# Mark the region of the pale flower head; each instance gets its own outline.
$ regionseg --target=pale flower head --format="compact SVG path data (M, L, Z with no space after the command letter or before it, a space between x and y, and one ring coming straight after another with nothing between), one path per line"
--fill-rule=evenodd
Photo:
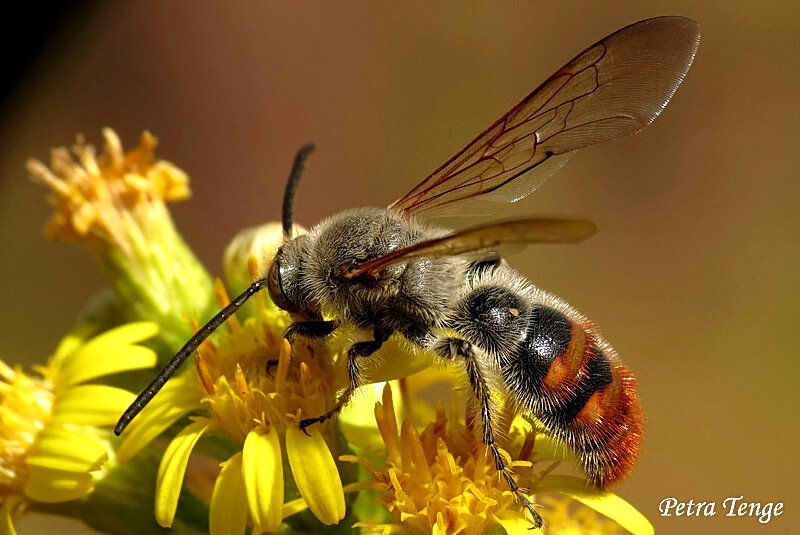
M148 132L143 132L138 148L125 153L119 138L112 129L106 127L103 131L105 153L98 155L94 147L80 135L71 151L65 147L53 148L49 167L37 159L29 160L27 166L33 178L50 189L50 202L55 210L46 228L46 234L74 241L85 241L93 248L111 246L132 255L137 234L147 234L157 219L163 217L164 202L187 199L190 195L188 175L168 161L155 159L156 138Z
M190 319L207 317L213 305L212 281L205 269L194 256L175 229L166 203L190 197L189 179L185 172L169 162L155 157L156 138L147 131L142 134L138 146L125 152L118 136L111 128L104 128L104 150L100 153L80 135L73 148L60 147L53 149L49 166L36 159L29 160L27 167L34 181L48 187L53 213L44 231L49 236L77 243L92 252L112 287L120 313L126 321L154 321L160 326L159 335L171 348L177 349L191 333Z

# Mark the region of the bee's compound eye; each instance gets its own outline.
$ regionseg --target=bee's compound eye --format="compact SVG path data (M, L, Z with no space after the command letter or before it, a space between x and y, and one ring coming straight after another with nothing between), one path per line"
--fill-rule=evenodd
M280 250L271 265L269 270L267 279L269 295L274 304L280 308L289 312L297 312L296 308L287 297L282 287L282 283L280 273Z

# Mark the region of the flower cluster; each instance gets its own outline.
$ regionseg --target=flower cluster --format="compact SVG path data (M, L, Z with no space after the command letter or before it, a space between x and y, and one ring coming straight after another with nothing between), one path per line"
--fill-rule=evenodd
M345 350L356 333L346 333L326 342L287 342L283 335L293 318L275 306L264 293L256 295L198 348L193 363L168 382L119 439L111 438L107 430L134 397L128 390L94 381L115 372L148 367L167 360L215 310L265 272L283 238L279 224L268 224L239 233L224 252L225 279L214 281L178 235L165 203L189 197L189 177L174 165L154 158L155 139L145 132L138 147L125 153L115 132L104 129L105 150L101 155L81 138L72 150L56 149L49 167L33 159L28 166L35 180L48 186L54 211L46 234L81 244L96 257L114 295L112 307L128 325L102 324L103 335L69 335L36 377L0 363L0 503L4 524L24 509L60 501L66 504L53 512L80 517L104 532L150 532L160 526L216 534L276 532L318 533L321 529L389 533L529 533L530 523L499 473L476 429L473 404L468 395L460 395L458 376L444 369L429 368L431 357L390 339L382 350L384 357L365 372L375 384L364 386L339 418L299 431L299 420L320 415L333 406L337 393L346 385ZM565 457L563 445L520 417L506 404L498 425L499 445L517 481L543 509L546 533L615 532L652 533L652 525L625 501L610 493L588 490L583 479L551 473ZM126 374L120 383L133 389L145 384L141 375ZM426 404L419 393L437 380L434 399L447 400ZM149 476L147 499L120 499L119 494L139 492ZM91 500L106 487L113 489L117 499ZM125 527L107 520L112 517L124 518ZM151 336L150 348L138 344Z
M347 460L359 462L367 468L373 479L378 501L390 515L392 523L365 522L360 525L375 533L407 532L412 534L447 533L473 534L492 533L498 525L509 534L531 533L531 525L505 482L497 472L487 446L481 442L474 428L476 417L474 404L466 404L466 415L461 416L462 404L456 390L447 404L439 402L429 423L420 431L411 423L420 418L409 409L399 428L391 388L384 388L382 401L375 405L375 419L384 444L379 468L366 457L344 456ZM625 502L610 494L587 490L584 482L578 478L550 474L565 456L557 443L520 419L515 419L511 405L507 405L498 426L501 450L513 471L518 484L534 495L559 493L561 499L548 499L547 533L559 533L580 526L580 533L616 533L621 525L636 533L647 533L653 530L645 518ZM568 508L571 501L563 497L586 499L590 508L577 508L580 514L573 515ZM593 506L621 523L605 522L590 511ZM406 381L426 384L430 379L425 372Z

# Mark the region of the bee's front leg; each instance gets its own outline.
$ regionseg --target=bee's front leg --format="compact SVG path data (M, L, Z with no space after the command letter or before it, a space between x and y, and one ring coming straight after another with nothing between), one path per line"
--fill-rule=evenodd
M284 334L285 338L292 342L296 336L313 339L325 337L333 332L339 326L339 322L335 320L323 320L318 320L293 322L287 329Z
M283 337L293 343L298 336L309 339L315 339L322 338L332 333L339 326L339 322L332 320L318 320L293 322L286 330ZM266 361L266 371L267 375L272 376L272 370L278 365L279 359L273 358Z
M392 333L375 328L374 334L375 340L355 343L349 348L348 353L347 368L349 384L337 399L334 405L328 412L321 416L313 418L302 419L299 423L299 428L308 434L305 429L315 423L321 423L331 418L340 412L347 403L356 389L360 386L360 376L359 359L369 356L376 352L389 337Z

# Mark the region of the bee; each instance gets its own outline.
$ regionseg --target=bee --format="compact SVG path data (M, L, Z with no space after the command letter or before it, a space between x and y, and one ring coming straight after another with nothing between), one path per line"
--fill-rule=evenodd
M524 411L534 416L573 451L592 485L602 488L627 476L638 459L644 421L635 378L592 322L562 300L534 286L504 261L500 255L501 245L578 242L594 233L594 224L584 220L535 217L489 223L456 232L424 223L420 216L431 216L474 201L515 202L528 195L560 168L577 149L641 131L661 113L687 74L699 45L700 34L697 22L683 17L669 16L646 19L618 30L579 54L414 188L386 208L349 209L325 219L300 236L292 236L292 208L302 169L313 145L299 150L285 190L282 217L284 241L267 272L198 331L121 416L115 432L118 436L197 346L254 294L266 288L275 304L299 319L287 329L286 338L323 339L345 324L370 332L372 339L353 343L347 353L348 384L327 413L299 421L300 429L332 418L342 410L360 384L362 364L392 336L400 336L446 360L460 362L466 372L482 426L482 436L498 471L539 528L543 520L516 482L494 443L492 389L499 388Z

